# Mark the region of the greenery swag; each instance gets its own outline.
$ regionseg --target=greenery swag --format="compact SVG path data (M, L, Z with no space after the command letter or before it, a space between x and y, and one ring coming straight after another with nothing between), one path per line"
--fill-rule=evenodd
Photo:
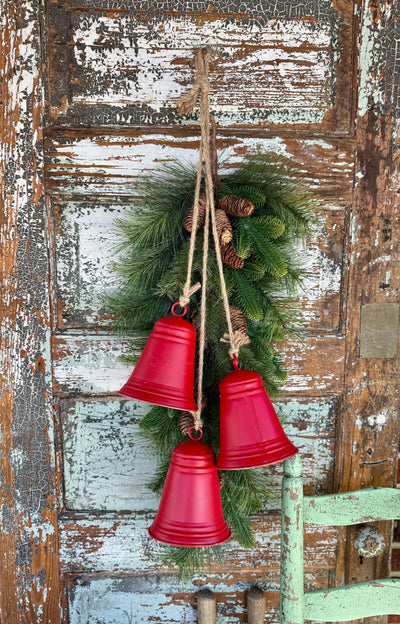
M252 216L242 217L230 213L232 236L230 248L237 261L223 266L231 306L245 314L250 342L241 348L239 362L241 368L254 370L262 376L266 390L272 399L280 397L280 389L286 378L286 368L276 348L286 336L298 333L300 319L294 296L305 274L301 248L315 221L314 200L301 184L289 162L268 152L258 151L247 156L239 168L229 169L215 181L216 206L224 207L224 197L232 195L247 200L255 206ZM171 304L179 299L186 276L189 245L189 235L183 225L194 196L196 172L192 166L173 161L154 174L140 178L134 209L117 223L121 256L115 268L121 287L109 297L109 308L116 317L116 326L121 334L136 334L135 347L123 359L134 364L138 357L138 349L144 345L155 322L162 317L170 314ZM226 322L221 295L215 254L210 252L208 268L206 341L203 388L208 401L202 415L204 422L204 439L218 454L219 440L219 381L232 370L227 344L220 341L226 330ZM244 547L251 548L256 541L250 516L261 511L266 500L273 496L267 468L227 471L221 474L221 493L224 515L235 540ZM187 430L185 418L180 411L154 406L142 419L139 427L159 454L160 466L150 486L156 493L162 490L172 450L186 438L182 432ZM205 561L220 556L222 547L204 548L165 547L163 558L179 567L181 574L186 575L201 570ZM203 233L200 229L196 243L193 282L200 278ZM197 291L189 304L187 318L196 325L201 295Z

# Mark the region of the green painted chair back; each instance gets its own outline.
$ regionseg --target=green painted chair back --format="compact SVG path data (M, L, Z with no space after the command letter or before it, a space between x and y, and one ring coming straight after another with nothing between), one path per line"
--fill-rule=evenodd
M301 475L301 460L298 455L284 462L284 475L282 485L281 571L280 590L280 624L303 624L304 620L313 620L325 622L339 622L380 615L400 614L400 579L385 579L304 593L303 566L303 523L336 526L350 525L381 520L392 520L400 518L400 490L392 488L378 488L314 497L303 496L303 485Z

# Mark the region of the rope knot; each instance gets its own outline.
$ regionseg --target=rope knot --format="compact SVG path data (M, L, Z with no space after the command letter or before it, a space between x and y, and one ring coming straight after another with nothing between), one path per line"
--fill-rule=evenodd
M179 303L182 308L190 302L190 300L191 296L201 288L201 285L198 281L198 283L190 287L190 284L185 285L183 293L179 300Z
M230 343L231 347L229 351L229 354L232 359L234 355L238 356L241 347L247 344L250 344L250 340L247 334L245 334L241 331L237 330L231 335L227 333L221 338L221 342Z
M195 61L196 72L197 74L195 83L189 92L178 100L177 107L178 114L183 115L192 112L200 95L208 96L210 88L208 79L209 69L209 63L210 53L208 49L202 49L196 54Z
M196 431L197 431L202 428L203 424L203 420L201 418L201 407L195 412L189 412L192 414L194 423L193 422L193 427L194 425Z

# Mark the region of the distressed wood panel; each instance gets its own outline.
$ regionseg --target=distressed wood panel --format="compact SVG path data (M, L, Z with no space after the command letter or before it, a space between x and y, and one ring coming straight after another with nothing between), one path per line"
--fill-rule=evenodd
M53 336L52 344L53 352L53 372L54 392L59 395L78 394L115 394L126 381L132 371L132 367L121 362L118 358L130 349L132 342L104 335L82 335L64 334ZM313 395L335 394L340 391L343 377L344 340L342 336L334 335L304 335L301 340L293 342L287 341L282 347L281 351L286 361L289 377L285 387L285 392Z
M51 377L50 329L47 215L43 184L43 74L41 40L41 3L37 1L2 0L0 15L0 81L1 87L0 110L0 134L1 140L0 163L0 260L1 264L0 319L1 323L0 362L1 425L0 446L1 467L0 474L0 618L3 624L24 624L29 621L38 624L59 624L61 620L60 587L58 556L56 489L59 483L54 464Z
M313 395L324 395L341 391L343 380L343 367L345 342L343 337L339 335L323 335L319 336L303 336L298 342L286 341L281 349L288 371L288 379L284 388L287 393L299 393Z
M127 572L169 572L169 568L160 564L159 554L163 546L149 536L147 530L154 518L154 513L143 512L126 515L104 514L100 517L87 515L77 515L69 518L64 516L61 522L60 541L61 564L64 572L111 572L115 574ZM256 546L250 550L245 549L232 540L224 547L224 559L222 563L206 570L206 574L219 578L224 575L230 576L233 582L239 578L248 579L248 574L255 571L257 575L268 575L271 570L279 571L280 561L280 514L271 512L265 515L256 516L253 521L256 532ZM311 569L323 568L329 569L335 566L337 528L331 527L320 527L309 524L305 533L305 567Z
M74 395L81 394L115 394L126 381L132 371L132 367L121 362L118 358L130 349L132 342L126 340L122 341L115 337L88 335L77 335L55 335L52 340L54 392L66 396L70 394Z
M125 511L157 510L159 499L146 485L154 478L157 462L154 450L138 430L140 418L149 408L144 403L121 400L62 400L60 405L63 440L63 463L65 507L68 511L93 510ZM305 493L320 493L330 491L332 486L335 431L336 399L332 397L323 401L293 400L275 403L277 411L284 421L285 432L298 448L302 456ZM271 478L274 491L279 491L282 474L282 466L271 466ZM267 509L280 509L280 497L268 502Z
M345 382L343 394L343 404L338 424L338 440L336 452L336 489L343 492L375 486L395 486L396 478L400 415L400 397L398 381L400 370L400 357L382 359L359 357L361 308L368 303L398 303L400 274L397 250L400 237L399 199L398 195L400 172L399 150L394 147L399 138L392 118L400 113L392 108L393 86L399 83L398 40L399 21L391 1L376 2L369 0L360 6L360 82L357 123L354 201L350 212L351 236L348 253L347 331L345 361ZM358 555L352 546L355 527L343 530L339 544L337 584L366 581L375 578L383 578L389 575L389 561L388 550L374 558L366 559L361 566ZM378 523L386 542L390 543L391 525L387 523Z
M349 68L353 61L352 47L353 2L325 4L325 12L298 1L283 16L278 3L263 3L262 7L251 2L243 3L218 2L217 6L195 3L178 8L174 2L159 2L156 6L149 4L142 11L135 5L130 11L120 5L114 10L105 11L102 2L82 2L72 5L60 1L48 3L51 118L57 124L89 125L94 124L149 124L156 125L193 123L196 117L180 118L175 111L176 100L193 84L193 50L206 44L214 51L211 66L211 105L219 125L238 126L287 126L314 128L342 133L349 131L351 107L350 89L352 73Z
M99 624L146 624L150 621L164 623L194 624L197 622L196 595L199 589L210 589L215 593L217 602L217 621L222 624L235 624L246 620L246 595L253 582L267 591L267 610L265 622L277 622L279 618L279 573L270 570L267 578L254 570L245 579L234 582L228 573L211 579L197 578L192 582L179 582L175 576L161 573L156 576L139 575L122 577L118 579L109 577L102 578L86 575L70 579L68 590L70 624L86 624L92 622ZM328 570L318 569L305 574L305 583L309 591L325 587L327 583Z
M134 194L137 177L153 170L161 163L176 159L197 165L199 141L199 134L180 128L154 131L134 128L124 131L86 129L56 130L47 132L45 147L46 159L46 187L49 193L66 195L125 196ZM222 152L225 168L238 166L246 153L259 147L287 157L291 160L306 184L333 209L352 199L354 164L354 140L328 137L301 138L291 135L263 136L257 132L257 137L231 136L219 133L217 139L217 149Z
M138 428L141 415L148 411L148 405L129 401L71 401L62 402L61 414L63 437L63 452L65 507L69 510L131 510L138 511L148 509L157 510L159 498L146 486L154 477L157 467L157 459L147 440L139 432Z
M54 202L55 262L55 276L57 299L57 324L60 329L110 326L111 319L104 309L104 295L116 287L116 277L112 270L113 261L116 257L117 234L114 221L134 206L134 200L122 202L73 201ZM313 329L334 330L338 328L340 317L340 294L343 257L343 234L344 216L342 211L327 211L321 217L318 236L302 253L309 275L299 293L298 300L306 326Z

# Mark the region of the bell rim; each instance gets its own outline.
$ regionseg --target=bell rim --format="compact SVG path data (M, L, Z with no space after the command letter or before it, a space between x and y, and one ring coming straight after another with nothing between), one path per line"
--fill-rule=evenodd
M278 458L273 458L273 456L266 460L257 460L257 456L261 456L262 452L255 454L254 455L253 463L247 454L247 459L243 458L243 464L237 465L239 462L239 458L232 458L230 461L223 457L221 461L218 457L216 464L217 469L230 471L231 470L237 470L248 469L272 465L275 464L280 463L294 456L299 453L299 450L289 441L290 446L286 449L289 451L285 455ZM230 463L236 463L236 466L232 467ZM264 456L265 458L265 451Z
M162 395L153 391L135 387L132 388L133 383L124 393L125 384L117 393L118 395L137 400L150 404L184 411L196 411L197 407L193 396L193 403L183 398L179 400L179 397L175 400L171 399L169 402L167 398L163 399Z
M189 538L185 541L178 538L176 540L167 538L163 539L152 532L152 526L148 527L148 532L150 536L157 541L164 544L176 546L197 547L215 546L226 542L232 537L232 533L228 526L226 525L224 532L220 531L223 535L215 541L214 540L208 541L206 536L202 539L193 537L193 542ZM192 543L197 540L196 544Z

